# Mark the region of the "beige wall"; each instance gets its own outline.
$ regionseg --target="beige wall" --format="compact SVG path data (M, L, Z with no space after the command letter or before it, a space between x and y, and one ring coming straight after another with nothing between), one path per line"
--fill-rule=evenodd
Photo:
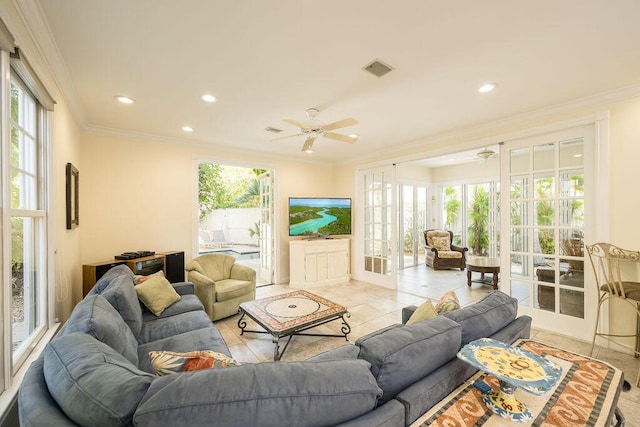
M334 196L333 166L279 159L217 148L213 149L190 145L183 145L109 135L88 133L83 136L81 182L81 229L82 263L105 261L124 251L151 250L158 252L176 250L184 251L187 261L194 256L192 249L197 220L195 158L225 164L239 164L275 170L278 241L277 253L280 258L276 270L278 282L289 280L288 196Z

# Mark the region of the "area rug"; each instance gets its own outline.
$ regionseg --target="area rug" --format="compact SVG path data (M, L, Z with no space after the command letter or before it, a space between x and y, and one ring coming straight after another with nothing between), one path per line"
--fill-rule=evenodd
M622 371L602 361L560 349L532 340L519 340L516 345L542 356L560 365L563 369L563 373L557 385L545 395L535 396L520 389L515 392L518 398L527 404L533 415L533 421L521 423L509 421L493 414L483 403L481 392L471 385L477 379L482 379L494 388L498 387L497 379L480 371L411 425L415 427L438 426L454 427L471 426L502 426L506 425L521 426L561 426L565 427L590 426L606 426L613 415L622 384Z

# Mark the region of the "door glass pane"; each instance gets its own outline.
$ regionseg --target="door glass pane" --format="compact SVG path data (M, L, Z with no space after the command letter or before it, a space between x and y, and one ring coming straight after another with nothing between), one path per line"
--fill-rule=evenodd
M515 149L510 151L510 174L524 173L529 171L530 167L529 165L530 163L531 150L527 147L528 148Z
M458 185L456 186L448 186L443 188L442 201L443 199L443 220L445 229L453 232L453 243L456 245L462 245L462 216L460 215L462 206L462 187Z
M467 185L467 246L471 255L482 256L488 256L489 250L489 215L490 193L488 183Z
M555 299L555 288L552 286L546 286L539 284L537 287L537 303L536 308L548 311L555 312L555 308L556 304Z
M584 162L583 143L583 139L581 138L565 141L561 141L559 147L559 164L560 168L571 167L582 167Z
M534 157L533 161L534 165L534 171L547 170L556 168L555 155L555 143L550 143L534 146Z
M560 307L560 313L566 315L579 318L584 318L584 292L578 290L566 289L559 289Z

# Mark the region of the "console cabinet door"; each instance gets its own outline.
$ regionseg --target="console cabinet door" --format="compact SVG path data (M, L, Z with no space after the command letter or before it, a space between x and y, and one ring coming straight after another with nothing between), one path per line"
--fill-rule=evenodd
M306 254L305 259L305 282L314 282L318 280L318 259L317 254Z
M348 274L348 262L349 256L348 251L337 251L335 252L328 253L328 278L333 278L342 277Z

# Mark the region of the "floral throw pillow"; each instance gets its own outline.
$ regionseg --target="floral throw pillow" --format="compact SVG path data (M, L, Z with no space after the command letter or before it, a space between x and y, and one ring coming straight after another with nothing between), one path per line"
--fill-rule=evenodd
M460 308L460 304L457 296L454 291L449 291L442 296L437 303L435 307L435 311L439 314L444 312L451 311L455 310Z
M449 237L442 237L434 236L432 239L433 245L437 250L442 251L449 251L451 250L449 242Z
M207 350L202 351L195 351L184 353L180 353L165 351L153 351L149 352L153 369L155 374L160 376L170 374L212 368L222 368L239 365L233 358L218 352Z

